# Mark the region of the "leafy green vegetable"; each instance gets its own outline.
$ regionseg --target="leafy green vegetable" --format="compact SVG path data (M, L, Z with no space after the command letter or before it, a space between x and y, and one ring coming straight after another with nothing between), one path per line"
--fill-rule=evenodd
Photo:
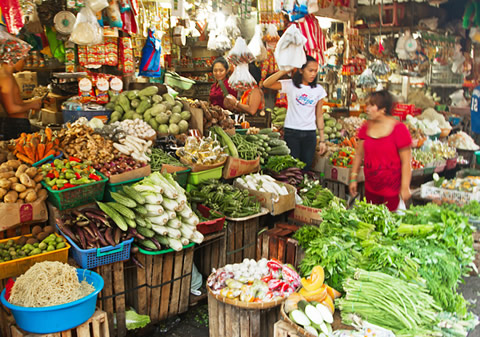
M125 312L126 326L128 330L132 330L145 327L146 325L150 323L150 317L147 315L140 315L133 310L134 309L130 309Z
M291 168L292 167L296 167L302 169L306 166L306 164L290 155L283 155L277 156L279 155L275 156L270 156L267 161L266 168L277 173L285 169Z

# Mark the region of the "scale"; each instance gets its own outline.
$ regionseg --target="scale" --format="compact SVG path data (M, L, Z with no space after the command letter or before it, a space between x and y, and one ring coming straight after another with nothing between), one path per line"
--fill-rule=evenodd
M75 15L71 12L67 11L60 11L55 15L54 20L54 26L57 32L64 35L69 35L72 33L73 29L76 19Z

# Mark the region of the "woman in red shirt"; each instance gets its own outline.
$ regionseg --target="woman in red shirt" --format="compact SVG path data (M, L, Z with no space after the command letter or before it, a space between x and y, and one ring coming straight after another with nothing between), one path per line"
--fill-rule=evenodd
M357 145L355 158L353 164L349 188L352 196L357 194L357 177L363 159L364 164L365 186L365 196L368 202L376 204L385 204L392 211L397 210L401 199L406 202L411 196L410 188L411 176L411 136L405 125L391 117L391 112L393 101L391 94L385 90L372 93L367 104L367 122L363 124L358 133L359 141Z
M213 63L213 74L215 78L215 82L212 86L210 92L209 98L212 105L217 105L225 109L224 100L229 94L237 98L237 92L229 86L228 81L228 71L229 67L228 63L224 57L220 57L215 59ZM225 87L227 92L223 92ZM222 89L222 84L224 87Z

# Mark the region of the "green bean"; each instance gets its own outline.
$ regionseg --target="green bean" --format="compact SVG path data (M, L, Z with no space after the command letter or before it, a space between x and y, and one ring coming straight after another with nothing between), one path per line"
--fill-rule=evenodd
M168 164L176 166L184 166L180 161L162 150L163 149L157 148L152 148L152 152L149 156L151 160L150 164L152 171L159 171L162 169L162 165L164 164Z

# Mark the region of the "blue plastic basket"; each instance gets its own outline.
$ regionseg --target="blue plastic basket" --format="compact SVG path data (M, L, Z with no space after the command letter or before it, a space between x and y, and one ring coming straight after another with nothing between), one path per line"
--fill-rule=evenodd
M72 247L70 251L73 258L83 269L91 269L99 266L121 261L128 260L130 257L131 245L134 239L132 238L121 243L116 246L110 246L99 248L86 249L86 250L80 248L73 240L59 230L58 225L57 228L64 237L65 237Z
M87 321L95 312L97 297L98 293L103 289L104 281L100 275L92 271L81 269L77 269L77 274L80 282L84 280L94 286L95 291L85 297L73 302L54 306L33 308L17 306L10 303L5 299L6 290L4 289L1 294L0 299L3 305L11 311L19 328L31 333L40 334L45 334L54 333L71 329Z
M51 163L55 160L57 159L61 159L63 157L63 153L61 150L60 153L58 156L49 155L51 156L46 157L39 161L35 162L32 166L34 167L38 167L44 164L45 163Z

